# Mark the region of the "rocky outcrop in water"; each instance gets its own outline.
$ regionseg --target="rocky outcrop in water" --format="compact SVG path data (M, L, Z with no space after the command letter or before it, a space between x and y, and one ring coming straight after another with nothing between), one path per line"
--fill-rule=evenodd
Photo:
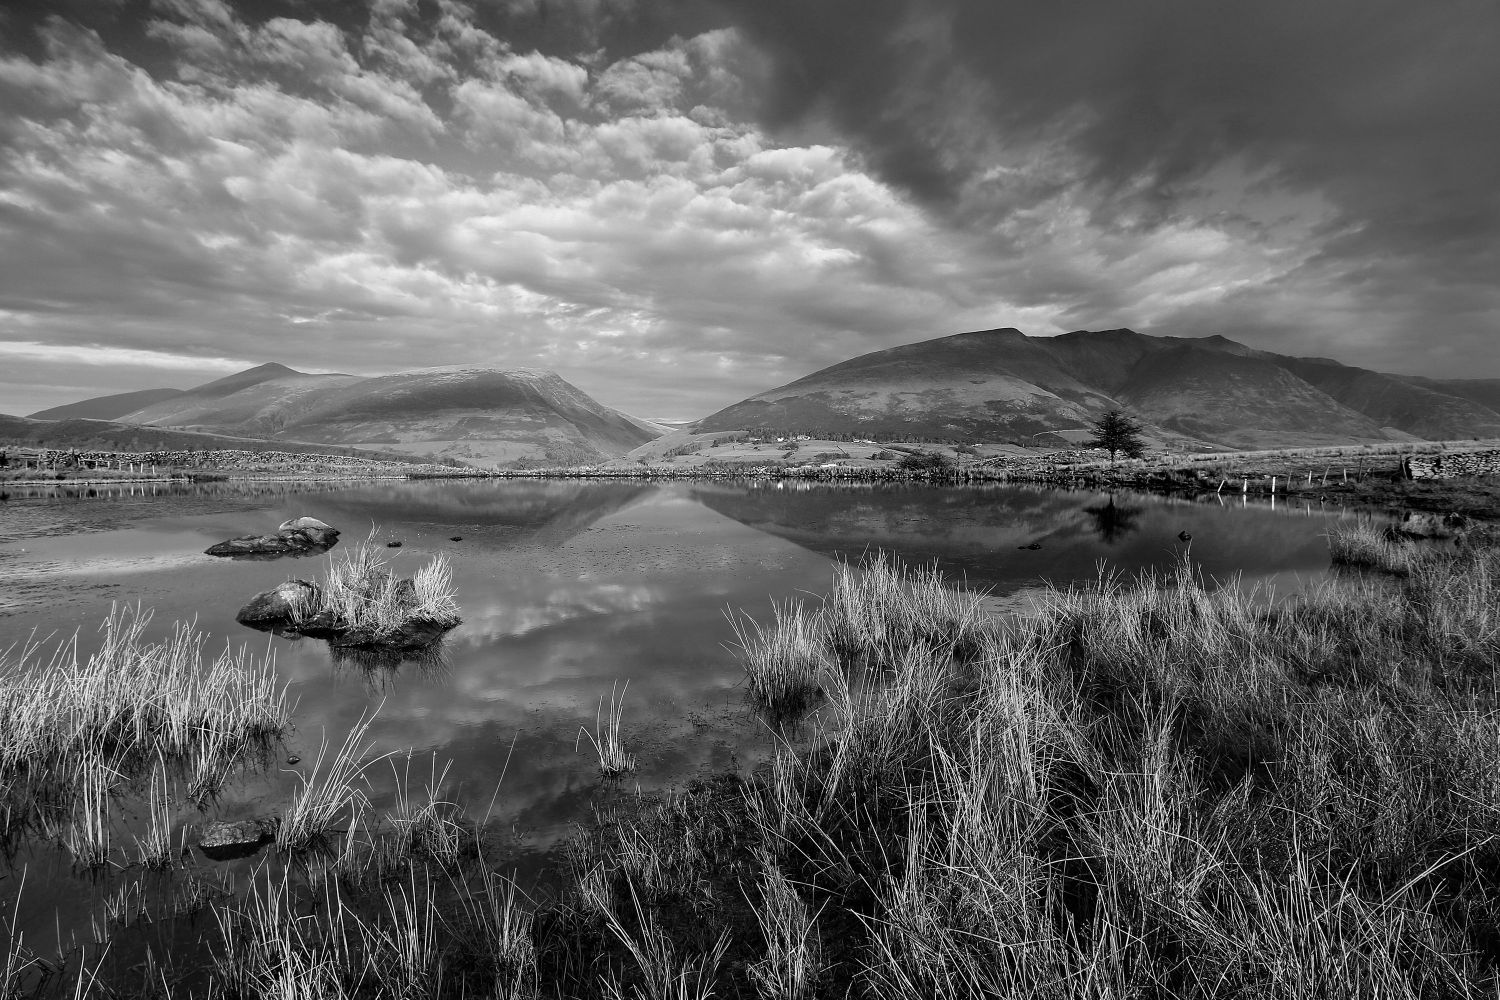
M421 603L412 580L391 580L387 573L377 571L362 580L340 582L337 600L329 600L323 587L305 580L289 580L252 598L238 613L235 620L248 627L288 637L304 637L327 640L334 648L389 650L397 653L421 650L431 646L462 621L455 612L433 611ZM357 609L350 618L345 616L350 608Z
M205 550L208 555L234 557L270 557L307 555L325 552L338 542L339 530L315 518L303 516L282 522L275 534L244 536L218 543Z

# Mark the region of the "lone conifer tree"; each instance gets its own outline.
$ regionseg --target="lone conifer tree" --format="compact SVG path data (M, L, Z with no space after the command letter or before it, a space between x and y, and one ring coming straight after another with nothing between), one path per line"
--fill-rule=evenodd
M1115 461L1117 453L1123 453L1130 458L1139 458L1145 453L1145 445L1141 435L1141 425L1132 418L1119 410L1109 410L1094 424L1093 437L1087 442L1088 446L1109 450L1111 462Z

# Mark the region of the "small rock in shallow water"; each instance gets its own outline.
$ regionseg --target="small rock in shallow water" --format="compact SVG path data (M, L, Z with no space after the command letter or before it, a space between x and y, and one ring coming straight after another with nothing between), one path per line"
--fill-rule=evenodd
M401 541L390 541L386 543L387 547L396 548L403 546Z
M1192 535L1185 530L1178 533L1178 539L1183 542L1187 542L1192 540Z
M295 765L301 762L300 756L294 754L289 756L286 761L288 765Z
M1023 545L1016 547L1019 549L1034 550L1038 550L1042 548L1041 544L1038 542L1033 542L1029 544Z
M275 838L280 821L274 817L258 817L232 823L220 821L211 822L205 829L199 845L203 854L213 860L229 860L253 855Z
M450 536L450 540L456 542L462 541L462 536L454 535L456 536Z

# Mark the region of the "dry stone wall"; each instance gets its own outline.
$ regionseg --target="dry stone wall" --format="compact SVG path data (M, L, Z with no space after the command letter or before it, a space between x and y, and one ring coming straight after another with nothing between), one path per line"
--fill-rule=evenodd
M1500 475L1500 450L1489 450L1426 455L1410 455L1404 461L1406 474L1413 479L1440 479Z

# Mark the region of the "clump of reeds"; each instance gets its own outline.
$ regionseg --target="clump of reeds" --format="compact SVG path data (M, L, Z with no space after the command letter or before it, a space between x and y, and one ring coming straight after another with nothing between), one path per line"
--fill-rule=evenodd
M335 834L355 830L369 806L364 772L374 761L369 757L371 745L365 740L372 718L362 717L349 731L340 745L331 749L326 734L316 755L305 773L299 773L301 784L293 793L276 832L276 845L284 851L329 850Z
M227 650L205 666L200 633L181 623L160 643L143 638L151 613L113 608L102 626L103 639L96 653L81 657L76 637L42 659L35 645L26 645L15 658L0 660L0 785L7 834L35 828L62 838L80 864L99 865L110 847L110 801L151 770L187 773L202 768L222 777L235 761L278 740L290 722L285 687L278 684L269 659L256 661L243 650ZM167 804L157 802L156 821Z
M1334 564L1374 569L1396 575L1406 575L1422 560L1424 553L1416 542L1394 538L1386 531L1367 521L1362 521L1352 526L1342 525L1334 527L1328 534L1330 557Z
M821 611L826 644L832 652L846 662L857 659L877 667L894 667L916 649L968 659L980 655L990 618L982 611L982 593L949 587L936 564L912 570L880 551L854 567L845 562L836 565L833 585Z
M439 772L436 757L432 757L430 774L419 799L410 789L410 757L408 753L406 773L396 775L396 807L389 820L395 829L398 850L408 853L420 853L446 865L456 864L467 840L467 834L460 820L461 810L457 803L441 797L441 788L452 764L448 761Z
M301 592L292 617L293 627L318 628L376 646L415 629L437 633L460 624L461 619L453 588L452 571L445 555L438 553L409 580L398 580L384 554L385 549L377 546L373 534L365 542L334 557L319 587Z
M737 640L746 674L750 698L757 707L777 718L798 717L819 698L833 668L827 649L822 614L791 601L773 605L773 623L765 626L747 615L728 615Z
M615 777L634 770L636 765L635 755L626 751L621 734L623 700L628 681L616 696L613 685L609 699L609 708L607 714L604 708L604 697L600 699L595 728L592 732L581 726L575 742L575 753L582 739L587 738L598 755L600 773L606 778Z

